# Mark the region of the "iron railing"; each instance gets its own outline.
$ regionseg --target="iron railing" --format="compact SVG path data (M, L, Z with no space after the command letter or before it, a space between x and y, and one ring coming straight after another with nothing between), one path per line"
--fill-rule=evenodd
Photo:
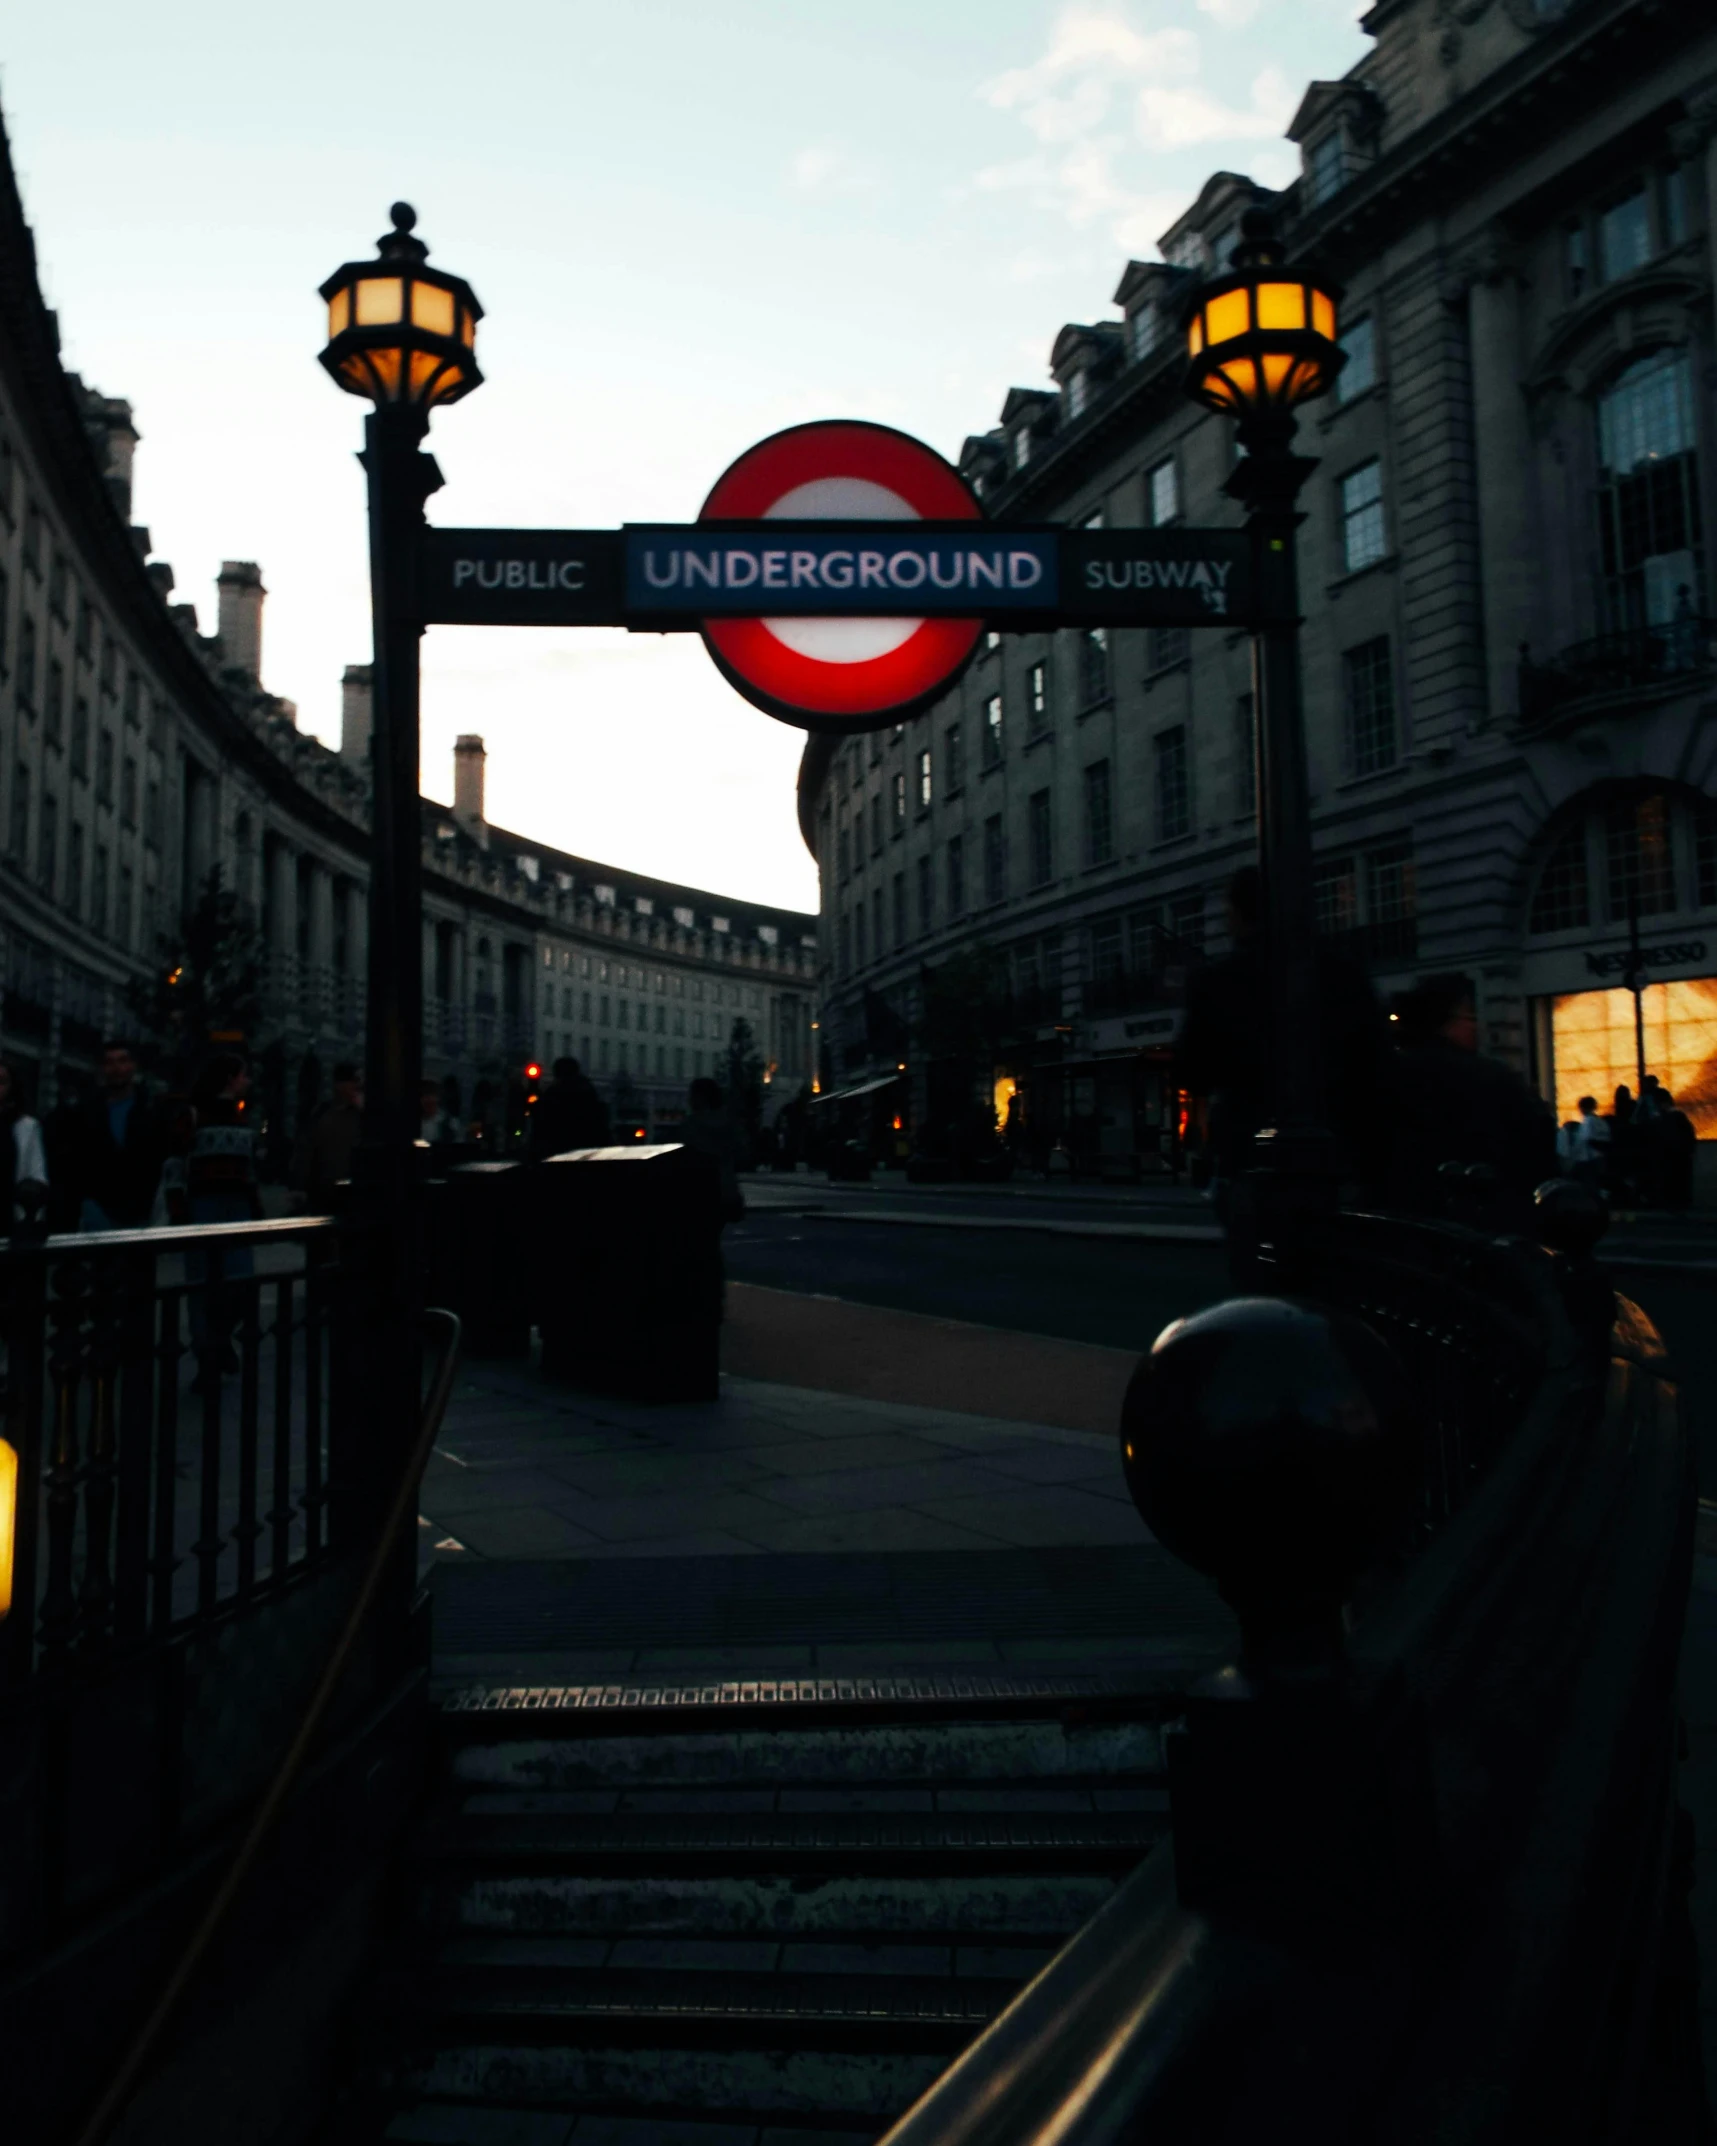
M1252 1285L1352 1309L1390 1341L1420 1402L1424 1462L1416 1519L1350 1599L1345 1636L1320 1660L1272 1658L1267 1643L1191 1692L1168 1746L1173 1835L893 2129L884 2146L1074 2146L1316 2136L1359 2146L1426 2146L1451 2136L1486 2146L1537 2136L1613 2146L1646 2137L1692 2146L1710 2137L1686 1972L1691 1844L1675 1803L1675 1676L1695 1510L1689 1445L1655 1332L1585 1258L1459 1228L1354 1216L1291 1221L1265 1249Z
M1518 716L1523 726L1539 728L1589 703L1670 687L1717 668L1717 620L1688 614L1657 625L1641 625L1580 641L1544 663L1534 662L1523 646L1518 671Z
M332 1304L339 1273L337 1229L328 1219L54 1237L0 1248L0 1309L5 1437L17 1459L11 1610L0 1624L0 1684L16 1684L72 1663L87 1667L289 1588L319 1568L328 1554L329 1370Z

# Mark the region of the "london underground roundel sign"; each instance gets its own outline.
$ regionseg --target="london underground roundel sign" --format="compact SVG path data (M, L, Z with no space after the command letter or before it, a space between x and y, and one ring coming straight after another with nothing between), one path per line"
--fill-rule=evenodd
M828 731L869 730L910 715L955 682L976 648L983 620L967 618L762 616L703 620L702 632L712 658L736 690L764 711L805 728ZM958 472L929 447L896 429L861 421L827 421L792 427L757 443L730 466L705 500L699 521L770 519L813 521L980 520L983 509Z

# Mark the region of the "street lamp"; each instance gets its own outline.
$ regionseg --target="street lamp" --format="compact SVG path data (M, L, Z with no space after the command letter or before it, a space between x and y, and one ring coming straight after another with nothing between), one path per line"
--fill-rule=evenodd
M1269 213L1256 206L1245 212L1230 271L1199 286L1187 304L1187 392L1193 400L1236 420L1245 452L1224 489L1246 506L1258 602L1252 640L1257 815L1271 999L1274 1123L1260 1143L1279 1187L1297 1183L1320 1205L1333 1203L1337 1166L1328 1125L1321 1058L1310 835L1298 658L1299 607L1295 553L1298 493L1316 462L1291 452L1298 407L1329 389L1346 360L1336 340L1338 290L1316 275L1288 268Z
M422 1040L422 906L419 779L419 682L422 617L416 582L426 500L443 482L432 456L422 450L432 407L459 399L481 383L474 342L482 308L466 282L428 264L428 247L414 235L415 211L396 202L373 261L346 263L319 288L328 308L329 339L320 360L341 389L370 401L361 461L367 474L374 662L371 752L371 851L364 1122L353 1174L353 1255L368 1285L361 1380L366 1392L344 1478L363 1518L390 1495L389 1456L409 1441L418 1406L415 1199Z
M466 281L427 265L428 246L413 236L416 214L409 204L395 203L390 213L394 229L378 241L375 261L345 264L319 288L327 304L329 341L320 360L340 386L379 405L404 403L424 408L458 399L482 383L474 353L476 324L483 310Z

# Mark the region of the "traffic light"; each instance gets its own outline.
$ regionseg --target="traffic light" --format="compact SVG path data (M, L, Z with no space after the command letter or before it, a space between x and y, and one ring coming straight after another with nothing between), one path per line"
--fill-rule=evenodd
M534 1108L539 1100L542 1069L539 1063L531 1062L524 1067L525 1098L527 1109Z

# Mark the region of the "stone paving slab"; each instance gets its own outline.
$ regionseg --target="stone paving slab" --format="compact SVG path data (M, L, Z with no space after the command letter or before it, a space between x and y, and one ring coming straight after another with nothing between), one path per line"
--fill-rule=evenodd
M421 1491L424 1535L436 1559L638 1556L722 1556L826 1550L986 1549L1007 1545L1147 1540L1126 1495L1113 1435L1063 1424L1032 1423L727 1376L719 1400L705 1404L642 1404L583 1394L546 1380L526 1362L466 1362Z

